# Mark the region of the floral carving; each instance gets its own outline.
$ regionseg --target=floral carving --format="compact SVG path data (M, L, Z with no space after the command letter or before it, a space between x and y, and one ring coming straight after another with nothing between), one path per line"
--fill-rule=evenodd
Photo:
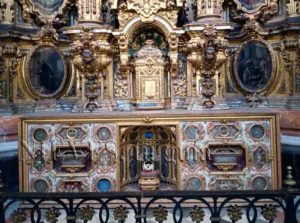
M166 0L161 1L159 0L132 0L134 1L129 1L127 4L129 10L132 9L136 11L141 17L147 19L152 16L156 13L161 9L165 9L166 7Z
M262 101L262 100L257 93L252 93L254 94L251 94L247 96L246 95L246 100L249 106L252 107L256 107L263 102Z
M120 69L120 60L118 59L114 59L114 66L115 64L114 71L114 96L117 98L123 98L128 96L128 78L126 75L125 77L121 74Z
M55 223L57 222L60 215L60 213L58 209L54 207L53 207L49 209L48 209L46 213L46 217L45 215L47 221L51 223Z
M114 219L120 223L126 222L124 221L127 219L128 215L128 210L124 207L121 205L115 209L113 215L114 215Z
M275 219L277 215L277 211L275 207L271 204L267 205L267 204L263 206L261 212L262 216L267 220L270 221L274 221L274 219Z
M234 222L238 221L238 220L242 219L242 211L240 207L236 205L230 205L227 209L227 213L230 220Z
M82 207L80 210L80 215L79 213L80 220L81 218L84 222L91 221L95 213L94 209L88 205L86 207Z
M26 216L27 216L24 210L19 208L18 209L14 211L11 215L11 219L12 223L22 223L26 221Z
M167 220L167 218L168 212L166 208L160 205L158 207L154 208L153 213L154 218L155 216L155 221L159 222L160 223L161 223Z
M189 214L193 222L199 223L204 220L204 218L205 214L203 209L197 206L194 206L194 207Z
M97 105L95 101L99 95L104 95L104 92L100 92L102 82L98 79L106 79L106 69L107 65L111 62L111 57L110 55L111 47L107 41L100 39L99 35L91 32L89 28L85 28L83 32L79 34L79 38L76 38L76 36L72 36L75 40L72 46L72 53L74 65L82 72L85 80L85 95L88 100L86 107L90 110L94 110Z

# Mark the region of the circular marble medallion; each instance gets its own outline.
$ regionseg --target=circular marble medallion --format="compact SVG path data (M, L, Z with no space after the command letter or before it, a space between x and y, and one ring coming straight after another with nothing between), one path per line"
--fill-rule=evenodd
M111 190L111 186L112 186L110 181L108 179L102 178L104 179L100 179L97 184L97 188L99 192L107 192Z
M265 177L261 176L257 176L253 178L252 181L252 185L253 189L258 190L263 190L267 189L268 185L268 183Z
M257 140L262 139L264 137L265 133L265 129L260 125L253 125L250 130L251 137Z
M199 178L195 177L192 177L188 179L186 185L186 190L194 190L192 191L200 190L202 185L201 180Z
M100 127L102 128L99 128L97 132L97 136L100 141L108 141L111 137L111 130L110 132L109 128L105 127Z
M49 188L49 185L46 180L40 179L39 179L35 181L33 185L33 188L35 192L42 192L40 193L48 192Z
M198 139L200 134L199 128L193 125L189 125L191 126L186 127L184 131L184 133L187 139L191 141L194 141Z
M47 140L48 136L47 132L46 130L42 128L37 128L39 129L34 130L33 136L34 140L36 140L38 142L42 142Z
M67 136L69 139L73 139L77 138L77 129L73 128L71 128L67 130Z
M224 125L220 126L219 125L218 131L220 136L225 137L227 137L228 136L230 132L230 128L228 126Z

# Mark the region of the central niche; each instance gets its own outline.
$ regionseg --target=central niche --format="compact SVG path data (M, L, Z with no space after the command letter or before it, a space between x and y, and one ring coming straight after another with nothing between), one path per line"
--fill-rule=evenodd
M136 104L139 109L154 109L152 108L163 109L167 101L165 100L170 97L168 91L169 85L168 80L167 63L168 59L167 54L168 54L167 43L165 40L163 35L152 28L152 29L141 30L141 32L137 33L132 40L129 45L130 49L129 53L132 58L134 66L133 85L133 96L132 100L137 103Z
M120 176L121 190L129 191L132 190L140 190L141 185L141 180L144 179L143 173L145 173L145 169L149 163L153 164L152 172L147 170L146 169L146 174L151 175L151 173L158 174L147 182L147 180L143 181L144 186L146 187L158 181L158 184L156 188L161 190L176 189L177 185L176 175L177 177L177 155L176 146L175 127L149 126L135 126L133 127L127 127L121 128L120 163Z

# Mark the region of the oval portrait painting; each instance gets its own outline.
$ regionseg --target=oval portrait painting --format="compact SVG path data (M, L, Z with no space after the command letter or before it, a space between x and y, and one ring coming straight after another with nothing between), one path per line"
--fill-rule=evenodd
M258 92L264 90L269 84L271 80L272 70L272 61L271 54L268 48L264 43L256 41L250 41L244 45L240 51L237 58L236 63L236 71L237 79L241 87L245 90L249 92Z
M42 96L50 96L56 94L62 87L64 83L65 75L65 68L63 60L61 56L58 51L53 48L49 46L42 46L37 49L32 55L29 61L29 77L31 86L36 93Z

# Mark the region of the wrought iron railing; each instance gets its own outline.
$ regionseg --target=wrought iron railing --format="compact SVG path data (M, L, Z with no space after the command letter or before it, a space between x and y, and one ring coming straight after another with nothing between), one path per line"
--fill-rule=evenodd
M28 222L37 223L46 221L53 223L58 222L59 219L64 219L63 222L74 223L78 220L103 223L114 222L146 222L150 220L158 222L211 222L215 223L226 222L257 222L259 218L263 222L274 222L297 223L296 212L300 202L297 198L300 194L300 190L283 190L279 191L226 191L222 192L218 191L211 192L207 191L160 191L130 192L89 193L1 193L0 198L0 222L11 222L15 223ZM18 207L11 208L17 204Z
M288 172L287 177L283 183L291 188L274 191L163 191L121 192L97 193L20 193L2 192L3 184L0 177L0 223L8 222L17 223L27 222L32 223L42 223L47 222L54 223L58 222L75 223L81 220L81 222L97 222L106 223L117 222L121 223L126 222L134 222L138 223L157 222L161 223L168 222L181 223L194 222L198 223L203 222L221 223L226 222L239 222L248 223L264 222L297 223L297 210L300 204L300 189L291 189L295 184L295 180L292 178L290 166Z

